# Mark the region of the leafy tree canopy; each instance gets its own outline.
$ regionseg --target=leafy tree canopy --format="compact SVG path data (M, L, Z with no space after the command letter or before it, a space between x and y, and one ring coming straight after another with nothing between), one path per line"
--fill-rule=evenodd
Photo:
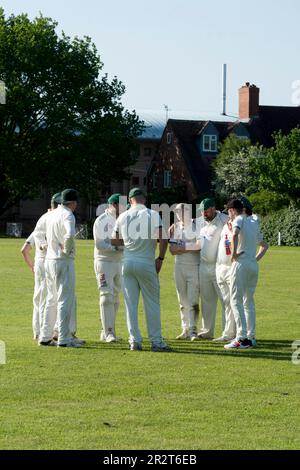
M288 135L284 135L280 132L274 135L275 142L275 146L267 151L263 158L256 163L256 170L259 175L258 185L262 189L272 191L294 203L300 205L300 128L295 128Z
M229 136L220 147L220 153L214 163L214 170L213 185L217 198L224 202L233 197L243 194L251 194L257 190L258 172L255 163L261 159L264 155L265 151L262 147L255 146L251 144L250 140L246 139L241 139L235 136Z
M94 44L89 37L72 39L64 34L59 37L56 31L57 23L51 19L40 16L32 21L25 14L6 18L3 9L0 9L0 79L6 83L6 104L0 106L0 213L21 199L33 198L38 195L42 186L56 191L64 187L76 187L88 199L97 198L98 191L113 180L120 180L127 176L126 168L134 163L134 140L142 130L142 125L135 112L130 112L124 109L121 103L121 98L125 91L124 86L115 76L110 82L106 74L101 74L103 66Z

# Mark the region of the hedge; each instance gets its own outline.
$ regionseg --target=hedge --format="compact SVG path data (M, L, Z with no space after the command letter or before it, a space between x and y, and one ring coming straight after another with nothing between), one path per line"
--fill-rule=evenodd
M267 216L261 218L261 228L265 238L267 242L271 245L278 245L278 232L282 233L281 234L281 244L287 246L300 246L300 209L293 206L273 213Z

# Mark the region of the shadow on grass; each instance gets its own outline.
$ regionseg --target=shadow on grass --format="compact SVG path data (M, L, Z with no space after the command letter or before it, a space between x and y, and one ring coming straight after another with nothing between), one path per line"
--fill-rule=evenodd
M285 361L291 361L292 350L291 346L294 340L259 340L258 346L252 349L238 350L224 350L224 343L214 343L206 340L192 342L188 341L178 341L170 339L166 339L168 345L172 347L173 353L182 354L207 355L216 356L244 357L254 359L267 359ZM117 343L112 343L108 344L100 342L88 342L84 349L113 350L117 351L130 352L129 349L128 342L123 340ZM150 352L150 345L148 341L145 341L143 347L144 352Z

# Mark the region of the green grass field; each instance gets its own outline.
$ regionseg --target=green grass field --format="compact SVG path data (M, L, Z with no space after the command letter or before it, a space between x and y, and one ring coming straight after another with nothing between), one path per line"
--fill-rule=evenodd
M256 296L259 347L253 350L225 351L222 346L208 342L178 342L173 339L180 331L179 313L173 279L173 261L170 256L166 261L161 276L162 313L163 333L174 350L173 354L152 353L146 340L143 352L130 352L128 348L123 301L119 312L117 333L125 339L120 344L108 345L99 342L98 295L93 270L93 241L78 241L76 266L78 307L78 336L87 339L87 347L79 349L40 348L32 339L31 326L33 277L19 254L23 240L1 239L0 243L1 265L0 339L6 343L7 363L0 366L0 449L144 449L148 450L245 449L300 449L300 367L292 363L292 342L300 338L300 303L299 286L300 248L272 248L261 262L260 278ZM142 330L147 337L142 306L140 314ZM220 334L220 314L219 310L216 334Z

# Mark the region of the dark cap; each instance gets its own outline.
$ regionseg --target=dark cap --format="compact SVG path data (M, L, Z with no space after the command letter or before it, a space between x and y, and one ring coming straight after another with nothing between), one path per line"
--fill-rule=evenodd
M61 204L62 200L61 196L61 192L57 192L59 193L55 193L52 197L51 200L51 204Z
M243 205L240 199L231 199L227 204L227 209L236 209L240 211L244 210L243 209Z
M250 201L245 196L241 196L240 199L240 200L242 204L245 209L249 209L252 210L253 208L253 207Z
M108 199L108 201L107 199L108 204L115 204L113 203L119 204L119 198L123 196L119 193L114 193L116 194L112 194Z
M79 197L79 196L78 192L74 189L66 189L61 193L62 203L63 204L64 204L75 201L78 201Z
M143 191L139 188L132 188L129 193L129 199L132 198L136 197L137 196L145 196Z
M215 202L214 200L210 198L205 198L201 203L199 207L199 210L202 211L208 210L210 208L215 207Z

